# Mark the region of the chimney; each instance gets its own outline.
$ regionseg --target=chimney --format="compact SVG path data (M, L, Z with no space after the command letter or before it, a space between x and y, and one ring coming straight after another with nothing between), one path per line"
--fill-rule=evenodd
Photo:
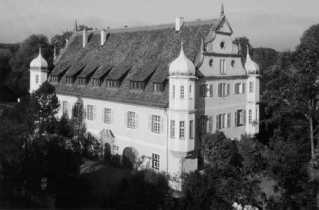
M83 35L82 40L83 41L82 44L83 48L85 48L87 43L87 32L85 28L83 29L83 33L82 37Z
M175 21L175 31L178 32L180 31L183 24L184 18L182 17L177 17Z
M106 33L104 29L102 29L100 33L101 39L101 46L103 46L106 40Z

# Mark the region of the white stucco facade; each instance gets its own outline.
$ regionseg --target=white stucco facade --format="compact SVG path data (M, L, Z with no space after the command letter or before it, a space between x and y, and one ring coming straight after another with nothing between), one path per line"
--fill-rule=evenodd
M203 134L221 131L229 138L240 140L241 134L253 135L259 133L259 95L260 87L258 65L247 55L246 63L242 62L238 47L234 42L233 33L230 24L226 21L207 41L206 49L202 49L200 65L193 63L184 53L182 44L179 56L169 64L168 89L169 102L168 107L147 106L94 98L63 94L57 94L61 107L59 117L66 112L70 117L72 108L80 98L83 103L85 112L85 123L88 131L101 140L102 144L109 144L113 153L122 155L125 148L133 148L137 157L143 159L143 165L168 174L175 179L170 184L176 189L181 190L181 174L198 169L198 163L196 154L197 144ZM30 70L30 92L36 90L47 78L47 71L43 71L42 60L39 65L31 65ZM197 71L201 73L199 77Z

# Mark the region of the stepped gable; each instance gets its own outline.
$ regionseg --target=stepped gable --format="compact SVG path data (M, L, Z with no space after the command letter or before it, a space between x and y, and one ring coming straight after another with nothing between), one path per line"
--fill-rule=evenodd
M169 24L154 26L114 29L106 30L106 41L102 47L100 44L100 31L88 31L88 41L85 48L82 47L82 32L75 32L71 38L67 46L50 75L57 75L61 76L58 82L51 82L56 88L57 94L71 95L99 99L111 101L159 107L168 107L168 65L179 55L180 43L183 39L185 55L195 63L201 49L201 41L208 35L211 30L215 30L217 25L220 23L220 19L204 20L200 20L191 22L184 22L183 26L180 32L175 32L175 24ZM86 86L74 84L66 84L65 79L66 76L79 77L77 76L90 75L89 80L96 79L104 80L99 87ZM132 91L130 87L130 81L145 81L145 88L140 91ZM120 80L120 87L116 88L109 88L105 86L105 80ZM165 86L163 92L159 93L153 92L153 83L161 83Z

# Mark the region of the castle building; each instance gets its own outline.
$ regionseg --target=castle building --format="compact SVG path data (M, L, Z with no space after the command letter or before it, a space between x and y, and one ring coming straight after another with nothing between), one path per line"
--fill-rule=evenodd
M175 24L171 24L143 27L112 29L97 31L75 31L63 51L57 58L54 69L47 74L47 65L40 52L38 57L33 60L30 66L30 92L36 90L40 84L47 80L55 87L61 106L59 117L64 113L71 116L72 108L79 100L83 103L85 114L85 121L88 131L97 137L106 146L110 148L113 154L133 154L142 161L142 166L168 173L172 178L172 186L177 189L181 189L181 182L180 177L182 173L192 171L198 168L196 151L202 135L222 131L228 137L239 140L242 134L253 135L259 132L259 67L251 58L248 51L246 61L242 63L240 47L234 42L233 31L223 11L218 19L187 22L180 18L176 18Z

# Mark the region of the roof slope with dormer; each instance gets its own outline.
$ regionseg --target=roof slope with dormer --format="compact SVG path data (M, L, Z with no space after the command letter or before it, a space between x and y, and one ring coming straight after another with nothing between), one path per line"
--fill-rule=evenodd
M51 76L59 76L59 82L52 82L55 86L58 94L71 95L127 103L161 107L168 107L168 88L167 81L169 65L180 53L180 44L182 40L185 54L195 65L201 50L202 41L205 40L211 30L215 30L223 19L215 19L202 21L184 22L183 26L180 32L175 32L175 24L170 24L154 26L117 29L110 29L106 31L106 42L102 47L100 44L100 31L88 31L88 42L85 48L82 47L82 32L75 32L71 38L62 55L60 55L55 67L50 73ZM91 75L88 81L95 79L101 79L101 85L97 87L90 84L90 82L86 85L78 85L76 82L72 84L66 84L65 77L70 76L74 78ZM140 91L135 91L130 88L130 81L144 81L145 85L144 89ZM105 86L105 80L119 80L121 85L117 88L109 88ZM153 83L164 84L164 90L159 93L153 91Z

